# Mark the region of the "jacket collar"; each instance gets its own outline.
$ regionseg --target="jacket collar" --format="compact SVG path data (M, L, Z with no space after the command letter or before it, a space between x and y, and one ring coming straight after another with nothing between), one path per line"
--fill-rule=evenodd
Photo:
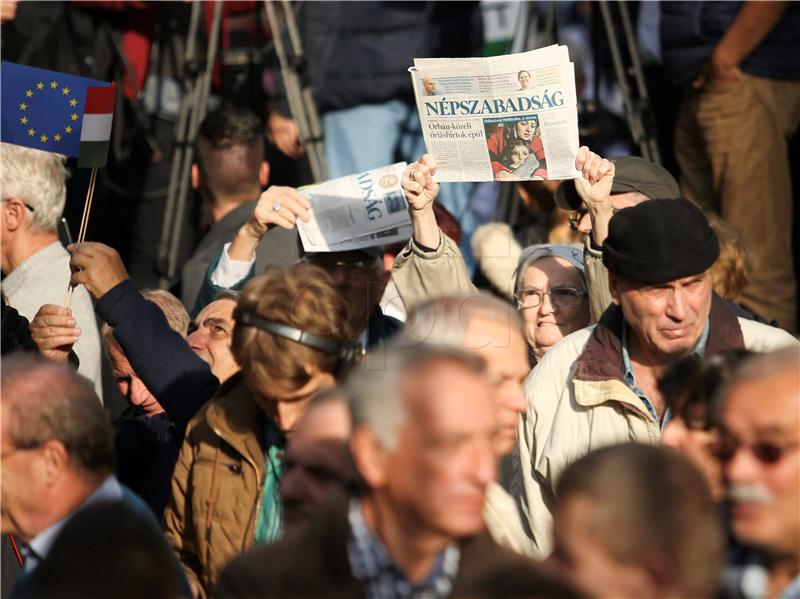
M616 380L624 384L622 369L622 331L623 315L620 307L612 304L601 316L584 349L576 361L573 379L580 381L593 382ZM735 311L723 300L713 293L709 317L710 327L706 350L706 355L711 355L729 350L744 348L744 340Z
M213 431L240 454L255 463L260 472L264 469L265 463L264 424L265 415L254 399L241 374L237 373L220 388L215 399L208 404L207 420Z

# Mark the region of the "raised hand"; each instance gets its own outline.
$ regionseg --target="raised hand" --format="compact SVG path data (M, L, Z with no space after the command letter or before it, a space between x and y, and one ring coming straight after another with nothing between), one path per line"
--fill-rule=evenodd
M31 322L29 327L32 339L37 346L41 354L50 359L60 362L66 362L72 348L77 341L82 331L78 327L70 309L58 305L44 304L38 311Z

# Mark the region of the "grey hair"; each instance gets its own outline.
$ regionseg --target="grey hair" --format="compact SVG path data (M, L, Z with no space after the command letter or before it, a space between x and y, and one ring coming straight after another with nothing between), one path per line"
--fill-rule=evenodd
M227 289L223 289L217 293L212 301L225 300L231 300L238 303L241 297L242 293L240 290Z
M486 292L482 292L473 296L452 296L429 300L416 306L409 314L402 338L411 345L423 343L462 348L469 322L475 318L483 318L508 325L510 330L522 331L522 322L518 312L511 304Z
M517 297L521 287L523 276L528 267L541 258L554 257L565 259L578 271L580 281L584 292L588 292L588 287L586 279L582 249L569 245L537 244L525 248L521 254L516 268L514 274L514 297Z
M352 370L343 388L349 404L354 429L360 426L368 426L384 449L393 450L396 445L398 431L407 418L406 399L401 392L401 382L409 373L418 373L426 369L435 368L437 364L446 361L460 366L466 370L480 376L485 374L485 361L475 354L449 346L425 344L409 349L403 341L401 332L396 338L375 351L381 354L382 368L371 367L369 358Z
M162 311L169 326L172 330L178 333L183 337L187 337L188 327L190 322L190 318L188 313L180 300L171 293L165 290L159 289L148 289L141 292L142 296L147 300L153 303ZM113 328L107 323L103 323L100 333L103 343L107 346L112 343L119 347L113 335Z
M66 158L62 155L9 144L3 142L0 146L0 188L3 199L16 198L32 208L30 228L45 231L54 231L63 211L66 198L66 183L67 171L65 167Z

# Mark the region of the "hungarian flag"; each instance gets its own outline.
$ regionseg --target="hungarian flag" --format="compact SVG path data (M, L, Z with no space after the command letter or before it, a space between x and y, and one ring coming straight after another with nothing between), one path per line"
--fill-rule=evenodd
M3 61L0 65L0 140L4 142L79 158L78 166L95 167L105 166L110 137L116 87L111 83Z

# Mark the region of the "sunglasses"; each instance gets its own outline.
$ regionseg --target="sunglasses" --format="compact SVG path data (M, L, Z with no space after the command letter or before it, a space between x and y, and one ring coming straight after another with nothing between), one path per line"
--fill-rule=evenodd
M773 465L781 461L785 454L791 450L800 446L800 440L795 441L783 444L765 441L756 442L751 444L744 444L730 437L723 437L716 443L712 449L713 454L723 463L727 463L731 461L742 448L748 450L755 459L761 463L767 465Z

